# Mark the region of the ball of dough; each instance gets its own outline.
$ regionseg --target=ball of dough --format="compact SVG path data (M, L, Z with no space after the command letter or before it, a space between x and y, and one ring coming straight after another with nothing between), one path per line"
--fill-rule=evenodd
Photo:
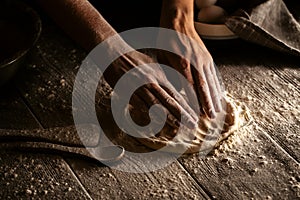
M220 24L224 23L225 18L227 14L225 10L222 8L218 6L209 6L211 7L206 7L201 9L198 14L197 21L205 23Z
M204 8L207 7L214 5L217 1L218 0L195 0L195 3L198 9Z

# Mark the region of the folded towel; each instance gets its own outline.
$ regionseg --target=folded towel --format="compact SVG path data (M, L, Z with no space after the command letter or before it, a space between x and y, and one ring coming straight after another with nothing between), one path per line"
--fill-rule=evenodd
M225 25L233 32L241 38L254 43L268 47L275 50L298 56L300 56L300 24L293 16L285 4L282 0L268 0L264 2L259 4L252 7L241 9L236 12L231 16L226 19Z

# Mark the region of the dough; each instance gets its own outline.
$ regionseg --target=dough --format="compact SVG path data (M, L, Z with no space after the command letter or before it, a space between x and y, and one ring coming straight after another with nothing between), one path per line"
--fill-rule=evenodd
M179 153L185 152L185 154L196 153L205 151L209 151L220 144L220 142L227 138L231 134L235 131L251 122L251 117L249 112L247 108L239 102L233 99L231 96L227 95L227 110L223 112L226 116L225 119L225 123L219 122L216 119L212 120L207 117L203 116L199 122L199 126L197 130L192 131L192 132L187 129L185 129L180 132L169 126L165 126L161 132L154 137L146 138L137 138L141 143L151 148L156 150L165 147L164 151Z
M252 119L246 106L239 102L229 95L227 95L226 102L227 108L223 112L226 116L225 123L221 123L216 120L212 120L204 116L200 120L198 129L191 132L187 129L181 129L181 132L167 124L164 127L160 132L153 137L142 138L130 136L119 129L115 123L111 114L110 101L111 89L104 84L101 91L98 90L100 96L96 97L100 106L100 110L97 111L99 118L101 127L103 128L106 135L114 144L122 146L128 151L137 153L148 152L160 149L167 152L172 152L189 154L207 151L211 151L215 147L219 145L221 141L222 141L235 131L251 122ZM144 116L148 116L148 109L143 106L143 102L135 104L135 107L131 106L130 110L132 119L136 122ZM139 125L146 125L148 124L141 121ZM208 130L210 130L210 134L208 134Z

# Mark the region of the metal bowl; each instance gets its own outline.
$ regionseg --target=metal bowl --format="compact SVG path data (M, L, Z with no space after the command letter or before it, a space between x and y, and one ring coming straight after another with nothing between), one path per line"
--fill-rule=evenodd
M32 8L25 4L19 1L5 1L0 3L0 33L1 31L0 40L0 87L6 83L13 78L13 77L22 65L31 48L35 45L41 33L42 27L41 21L39 16Z

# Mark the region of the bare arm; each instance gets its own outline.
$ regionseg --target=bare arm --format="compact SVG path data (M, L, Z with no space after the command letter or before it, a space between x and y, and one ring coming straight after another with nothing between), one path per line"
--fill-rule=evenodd
M160 59L172 66L185 76L188 81L192 84L197 94L200 105L205 112L210 117L214 117L216 113L222 109L221 100L223 95L221 87L217 76L212 58L201 39L197 33L194 26L194 0L163 0L163 4L160 24L162 27L171 29L183 33L196 41L197 45L190 46L183 41L178 46L170 41L176 50L180 46L185 46L185 49L180 48L186 56L185 58L175 57L171 54L165 53L158 55ZM189 59L191 59L190 55L196 58L196 62L195 71L190 65Z
M89 51L109 37L117 34L117 33L91 4L86 0L36 0L39 5L44 9L46 13L54 19L58 25L76 41L87 50ZM153 80L153 84L144 87L144 93L138 96L150 106L157 103L161 103L167 110L168 123L177 124L177 125L181 122L191 128L196 127L198 118L193 111L188 105L182 96L169 83L169 88L167 91L158 84L168 83L164 73L159 70L154 71L150 66L144 70L139 70L140 74L138 76L142 80L148 79ZM148 56L136 51L122 56L114 62L113 62L111 67L104 72L104 76L107 82L113 87L121 76L122 77L125 73L139 65L145 65L148 63L156 63ZM109 50L118 51L118 47L113 46ZM120 38L120 45L127 44ZM181 113L183 115L184 123L181 119ZM130 84L137 84L133 82Z
M57 24L69 35L77 42L88 51L92 50L95 46L103 41L107 38L113 35L118 34L116 32L110 25L92 5L86 0L36 0L36 1L48 15L52 17Z

